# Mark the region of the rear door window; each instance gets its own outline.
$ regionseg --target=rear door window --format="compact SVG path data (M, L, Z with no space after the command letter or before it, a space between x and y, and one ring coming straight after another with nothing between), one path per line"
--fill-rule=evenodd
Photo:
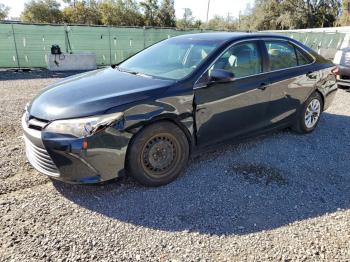
M294 67L298 66L298 62L296 54L294 47L287 42L281 41L265 41L265 45L268 53L270 65L270 70L272 71L277 70Z
M312 61L309 57L300 50L298 49L300 48L295 47L296 52L298 61L298 65L306 65L311 63Z

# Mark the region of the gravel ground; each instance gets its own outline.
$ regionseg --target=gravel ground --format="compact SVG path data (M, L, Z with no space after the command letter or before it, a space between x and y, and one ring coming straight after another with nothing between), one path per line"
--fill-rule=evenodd
M20 118L25 105L42 87L66 74L52 74L45 72L28 72L24 73L0 72L0 233L0 261L7 261L178 261L350 261L350 93L339 90L332 107L323 114L319 127L314 133L301 136L288 131L278 132L235 145L228 145L196 157L190 161L187 171L175 182L161 188L145 188L137 185L130 179L122 179L99 186L74 186L52 181L36 172L26 161L21 137Z

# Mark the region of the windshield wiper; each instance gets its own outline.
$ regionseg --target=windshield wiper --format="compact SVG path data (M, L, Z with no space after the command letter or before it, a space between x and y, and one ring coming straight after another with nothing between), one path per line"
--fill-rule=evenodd
M121 72L123 72L131 74L145 77L149 78L153 78L153 76L145 74L140 72L128 70L123 69L118 66L115 67Z
M153 79L154 77L150 75L138 72L136 75L144 77Z
M135 71L131 71L123 69L118 66L114 67L121 72L123 72L133 74L135 75L139 73L140 72Z

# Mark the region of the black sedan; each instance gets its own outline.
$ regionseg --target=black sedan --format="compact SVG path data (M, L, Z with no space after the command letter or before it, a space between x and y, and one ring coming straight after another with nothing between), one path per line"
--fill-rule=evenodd
M179 36L157 43L115 66L73 76L48 86L29 103L22 120L28 160L39 171L53 178L72 183L95 183L113 179L125 173L132 176L143 185L152 186L164 185L174 180L183 170L191 153L209 145L228 140L238 140L273 130L290 127L300 133L311 133L317 126L322 111L329 106L337 90L333 64L302 44L290 38L269 34L235 33L203 33Z

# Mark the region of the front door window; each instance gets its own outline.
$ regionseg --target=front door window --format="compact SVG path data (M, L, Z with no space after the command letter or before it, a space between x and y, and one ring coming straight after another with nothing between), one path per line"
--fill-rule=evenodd
M211 69L221 69L229 71L233 73L236 78L246 77L252 75L258 74L262 72L262 60L256 43L248 42L246 43L236 44L227 50L214 64Z

